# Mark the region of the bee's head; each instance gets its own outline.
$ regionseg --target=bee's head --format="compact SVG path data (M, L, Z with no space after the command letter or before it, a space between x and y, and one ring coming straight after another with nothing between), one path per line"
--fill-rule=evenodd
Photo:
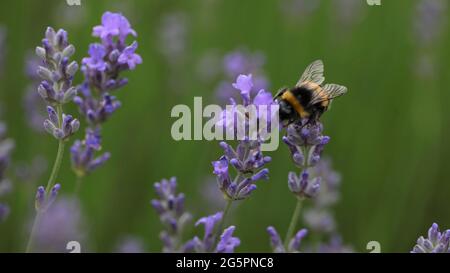
M290 122L295 114L296 114L293 108L289 103L284 100L280 100L278 101L279 107L279 118L281 123L283 127L286 127Z

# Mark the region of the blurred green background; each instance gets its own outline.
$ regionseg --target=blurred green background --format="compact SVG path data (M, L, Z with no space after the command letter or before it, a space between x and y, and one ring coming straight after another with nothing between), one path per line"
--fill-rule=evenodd
M242 48L263 53L266 59L264 67L273 93L281 86L294 84L305 66L314 59L324 59L327 81L347 85L349 93L333 105L333 109L322 118L326 133L332 140L324 152L333 159L335 169L342 174L341 199L335 210L340 232L345 242L358 251L365 251L367 241L380 241L382 252L409 252L418 236L424 234L433 221L444 227L450 228L448 162L450 129L448 103L450 96L448 81L450 62L447 9L421 18L417 6L425 1L406 0L382 1L382 6L372 7L360 0L286 1L229 0L161 1L82 1L80 7L66 5L65 1L37 1L13 0L0 2L0 22L7 30L5 63L0 82L1 119L9 126L8 135L17 142L9 175L13 176L14 164L31 161L37 155L43 155L51 166L58 144L50 136L36 133L28 127L23 102L26 87L30 82L24 72L27 53L39 45L47 26L66 29L69 33L69 39L77 48L75 59L80 62L87 53L88 44L98 40L90 36L92 27L99 24L103 11L123 12L138 33L139 52L145 61L134 71L128 72L129 84L117 94L123 106L105 125L103 131L103 148L113 154L110 161L86 179L81 194L81 202L90 251L113 251L120 239L131 234L143 240L146 251L159 252L162 246L157 236L162 226L148 201L155 196L151 185L162 178L177 176L180 190L186 194L186 205L197 218L218 210L204 196L206 182L212 174L211 161L220 157L221 151L216 141L174 141L170 134L171 125L170 110L176 104L193 105L193 96L202 96L211 103L217 80L206 82L200 79L196 67L203 56L212 50L223 53ZM237 251L271 251L265 228L272 224L284 235L296 202L287 186L287 173L295 168L284 144L277 151L269 154L273 159L269 166L271 177L269 183L261 183L250 199L238 205L229 221L237 226L236 234L243 242ZM37 181L27 182L14 179L14 190L6 199L12 210L9 219L0 225L0 252L24 251L36 186L45 184L49 174L48 169ZM169 14L182 14L186 36L181 57L175 55L171 61L161 53L161 24ZM72 194L75 183L67 152L59 178L64 196ZM307 3L296 9L289 6L294 1ZM78 113L75 107L69 108L67 112ZM419 30L424 27L428 38ZM82 130L75 137L82 138ZM82 78L79 72L76 83Z

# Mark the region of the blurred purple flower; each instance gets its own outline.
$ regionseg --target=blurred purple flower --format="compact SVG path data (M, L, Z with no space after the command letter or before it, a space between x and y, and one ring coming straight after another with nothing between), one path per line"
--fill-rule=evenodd
M414 28L417 41L419 45L426 46L434 42L438 38L442 35L443 30L447 17L447 2L444 0L419 0L416 7L416 13L414 17Z
M174 12L163 16L159 28L159 49L167 61L171 64L176 64L180 62L184 59L186 52L187 43L188 27L188 19L184 13L178 12Z
M328 243L321 243L317 248L317 253L353 253L354 251L352 247L343 244L342 239L339 235L332 235Z
M300 248L302 240L306 236L308 232L306 229L302 229L297 232L294 237L290 240L288 249L286 249L278 233L274 227L271 226L266 229L269 234L272 248L274 253L287 253L285 252L293 253L300 252Z
M11 183L6 177L6 171L9 165L11 158L11 153L15 145L13 140L6 137L6 130L7 132L6 125L0 121L0 198L7 194L11 191ZM0 202L0 222L4 221L10 213L10 209L8 205Z
M84 237L81 227L82 223L81 211L80 209L79 202L75 199L62 198L57 201L44 213L40 214L41 218L37 223L35 242L35 251L40 252L67 252L66 247L67 243L71 241L77 241L81 242Z
M232 99L237 99L238 97L234 89L238 89L242 92L251 96L255 96L257 91L268 88L268 81L263 70L263 67L265 63L265 58L263 54L259 52L252 53L244 49L238 49L226 54L223 59L223 67L225 79L218 84L215 92L218 99L222 102L226 102ZM238 78L237 82L234 84L227 83L237 78Z
M212 215L205 217L200 218L196 223L196 226L200 225L204 225L204 233L203 240L196 236L186 244L192 247L190 251L200 253L209 253L213 252L222 253L230 253L234 252L234 248L240 245L240 240L237 238L232 236L235 229L235 227L231 226L225 229L217 241L216 235L223 216L223 212L219 212Z
M449 245L450 239L450 229L443 232L440 232L438 225L434 222L428 231L428 238L424 238L423 236L419 237L416 244L411 252L412 253L449 253L450 251Z
M168 180L164 179L160 182L155 183L154 186L156 192L159 198L151 200L151 204L157 213L159 214L160 220L164 226L164 230L160 233L160 237L163 242L163 252L184 252L187 246L183 246L181 240L181 236L186 224L192 219L191 215L185 210L184 201L184 194L176 192L177 185L176 178L173 177Z

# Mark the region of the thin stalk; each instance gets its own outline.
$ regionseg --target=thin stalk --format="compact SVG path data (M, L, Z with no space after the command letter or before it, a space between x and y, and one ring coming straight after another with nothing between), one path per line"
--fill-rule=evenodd
M46 198L49 196L57 178L61 165L64 153L65 144L64 140L59 140L58 149L53 167L45 190L45 194ZM26 252L28 253L32 251L34 240L35 235L37 227L40 221L41 215L44 212L37 212L36 216L34 220L32 228L29 239L27 245ZM57 109L57 113L59 117L59 126L61 129L62 123L62 106L58 104Z
M292 216L288 230L285 237L284 243L286 251L288 250L290 239L293 237L297 223L298 222L302 206L303 200L303 198L298 198L296 206L294 212Z

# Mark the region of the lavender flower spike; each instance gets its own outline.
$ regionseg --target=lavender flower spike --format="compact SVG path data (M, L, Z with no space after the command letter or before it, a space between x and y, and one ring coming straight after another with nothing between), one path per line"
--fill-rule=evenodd
M225 229L222 233L218 242L216 242L216 237L215 235L220 227L219 224L223 218L223 212L218 212L218 213L205 217L200 218L195 225L197 226L201 224L204 225L204 235L202 240L196 236L186 244L191 246L193 251L199 253L209 253L213 252L222 253L230 253L234 252L234 248L240 245L240 240L237 238L232 236L235 229L235 227L231 226Z
M79 129L80 124L78 120L69 115L62 113L62 105L72 101L77 94L76 88L72 86L72 81L75 74L78 69L78 65L75 61L69 62L69 58L74 54L75 50L74 46L68 43L67 32L61 29L55 32L53 28L48 27L46 32L45 37L42 41L42 47L36 47L36 55L41 59L44 65L38 67L37 74L41 77L42 81L38 88L38 92L43 99L50 105L47 108L49 118L44 121L44 127L48 133L52 135L59 140L66 140ZM56 106L56 110L51 106Z
M264 137L258 131L256 140L249 137L250 133L246 128L246 134L244 138L238 140L239 142L235 150L231 145L221 141L220 145L225 154L217 161L212 162L213 168L213 172L216 176L219 187L227 200L242 200L248 198L257 187L255 183L260 180L264 180L268 179L269 170L263 167L272 160L270 157L263 154L261 150L261 146L264 141ZM269 107L273 104L273 99L270 93L261 89L252 99L251 93L253 86L252 75L239 75L233 86L240 91L240 95L244 106L254 105L257 111L261 105ZM229 109L224 111L222 117L218 122L218 126L224 126L227 131L238 132L237 124L229 121L235 119L237 115L245 116L233 109L230 113ZM232 180L229 175L229 168L230 164L237 172L237 176ZM260 123L267 122L267 117L263 117L259 112L257 112ZM245 127L249 127L249 120L244 117ZM236 102L232 101L233 105L236 106Z
M271 226L267 228L267 233L268 231L271 241L271 245L274 253L284 253L288 252L291 253L300 252L300 250L301 242L308 232L306 229L302 229L298 231L295 235L290 241L288 247L288 249L286 249L278 233L274 227Z
M411 252L412 253L449 253L450 251L449 245L450 239L450 229L445 231L441 233L437 224L434 222L428 231L428 238L424 238L423 236L419 237L416 244Z
M191 219L191 215L185 211L184 204L184 194L176 192L177 183L175 178L173 177L168 180L164 179L160 182L155 183L154 187L159 199L152 199L151 204L156 211L160 215L160 220L166 229L160 233L160 237L162 240L164 245L163 252L182 252L184 248L181 241L182 232L185 226Z
M76 96L76 88L72 86L73 77L78 69L78 65L75 61L69 62L69 58L74 54L75 50L74 46L68 43L67 32L61 29L57 32L52 28L48 26L45 37L42 41L42 47L36 47L36 55L43 61L44 66L39 66L37 73L41 77L42 81L38 89L38 91L42 98L50 104L56 105L68 103Z

